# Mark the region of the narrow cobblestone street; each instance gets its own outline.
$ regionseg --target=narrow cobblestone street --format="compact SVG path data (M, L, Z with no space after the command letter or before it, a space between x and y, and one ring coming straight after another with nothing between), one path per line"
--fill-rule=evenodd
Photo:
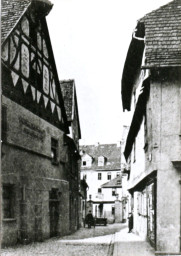
M112 255L112 250L111 243L114 239L114 234L124 228L125 228L125 224L112 224L114 225L101 226L97 226L94 228L89 229L87 228L82 228L73 234L59 238L50 239L41 243L35 243L27 245L19 245L14 247L2 249L1 254L3 256L31 256L36 255L59 256L103 256Z
M126 224L111 224L113 225L101 226L96 226L96 228L82 228L73 234L59 238L53 238L45 241L41 243L34 243L27 245L19 245L12 247L2 249L1 254L3 256L32 256L36 255L53 256L114 256L154 256L154 249L145 241L140 237L132 233L128 233L127 226Z

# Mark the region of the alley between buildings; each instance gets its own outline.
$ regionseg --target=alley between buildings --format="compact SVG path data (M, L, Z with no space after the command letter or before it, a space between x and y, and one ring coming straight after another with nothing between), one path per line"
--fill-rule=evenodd
M97 226L94 228L89 229L87 228L82 228L70 235L59 238L53 238L45 241L41 243L37 242L29 245L22 245L6 248L2 250L1 255L4 256L20 256L24 255L29 256L39 255L50 256L115 256L120 256L125 255L129 256L133 255L146 256L154 256L153 250L150 245L139 237L132 233L128 233L127 224L112 224L105 226ZM135 255L135 248L137 253Z
M66 35L61 28L62 23L59 18L64 12L64 8L58 8L58 2L72 2L62 26L69 32L68 45L80 46L81 52L76 60L68 55L64 60L59 52L69 53L66 42L62 48L60 44L55 55L47 17L52 9L54 1L46 0L1 0L1 14L2 18L1 29L2 56L1 63L2 82L1 113L1 208L1 239L2 256L32 256L37 255L58 256L160 256L181 255L181 74L181 0L174 0L140 17L134 30L130 35L131 43L125 40L129 31L127 26L132 15L124 8L125 2L120 4L120 9L116 8L109 0L109 11L105 19L111 22L110 13L121 16L118 10L123 11L129 20L120 22L115 18L116 23L120 25L118 34L122 36L116 55L126 57L122 72L120 66L107 56L109 51L112 57L116 39L112 36L112 32L117 26L106 26L102 19L105 3L100 9L90 1L92 8L84 9L82 0L80 16L74 9L73 1L57 1L54 9L58 10L58 17L53 26L57 36L55 41L59 44ZM122 87L107 76L113 70L118 70L119 81ZM54 62L57 58L70 65L65 75L62 67ZM117 93L117 87L121 96L118 100L122 107L113 104L116 99L111 92ZM85 31L96 32L90 40L84 41L86 37ZM87 63L99 64L95 72L89 67L86 72ZM109 68L107 73L99 62L99 56ZM104 48L107 38L111 39L110 49ZM126 55L125 50L119 55L124 43L129 47ZM80 27L80 34L74 31L72 25ZM86 17L86 9L91 15L91 20ZM97 23L98 33L91 26ZM75 73L69 72L76 63ZM69 28L66 19L72 21ZM81 24L73 23L80 18ZM99 51L97 54L94 50L94 44ZM80 96L85 99L81 105ZM99 18L95 23L95 13ZM109 33L107 27L114 28ZM76 44L71 40L76 36ZM88 51L92 54L91 58L87 55ZM106 40L102 34L106 31ZM82 61L83 54L87 58ZM100 43L100 37L105 40ZM139 8L144 4L137 4ZM132 6L132 10L139 16ZM115 123L118 116L119 122ZM100 70L104 70L102 76ZM72 17L75 12L76 18ZM86 76L87 81L83 81Z

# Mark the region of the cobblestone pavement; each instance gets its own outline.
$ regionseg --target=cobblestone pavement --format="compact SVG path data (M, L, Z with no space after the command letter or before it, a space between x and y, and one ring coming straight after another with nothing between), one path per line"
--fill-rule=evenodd
M154 250L150 245L149 243L139 236L133 233L128 233L128 229L126 228L127 229L123 229L115 234L114 247L114 251L113 256L154 256Z
M1 250L1 256L32 256L37 255L37 256L41 255L46 256L105 256L110 255L110 244L113 239L113 234L123 228L126 225L120 224L114 224L112 225L107 225L106 227L102 226L96 226L94 230L94 228L89 229L87 228L82 228L71 235L60 238L55 238L47 240L41 243L34 243L29 245L23 246L21 245Z
M127 229L125 224L114 224L112 225L108 225L104 227L99 226L94 229L82 228L73 234L59 238L53 238L45 241L41 243L34 243L25 246L19 245L10 248L2 249L1 256L54 256L134 256L153 256L154 252L153 248L145 241L140 237L132 233L128 233L128 229Z
M70 239L68 240L76 239L80 239L94 237L102 236L107 235L114 234L127 226L127 224L121 224L118 223L114 224L110 224L106 226L97 226L94 228L89 229L86 227L87 228L82 228L77 231L71 235L62 237L61 239L66 239L64 240Z

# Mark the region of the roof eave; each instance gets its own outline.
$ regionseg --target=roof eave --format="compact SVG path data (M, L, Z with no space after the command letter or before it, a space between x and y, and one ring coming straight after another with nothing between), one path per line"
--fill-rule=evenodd
M152 69L165 68L180 67L181 67L181 63L179 64L175 63L177 64L167 64L169 65L164 64L156 65L157 64L153 65L145 65L140 68L143 69Z
M133 89L134 84L136 77L135 78L137 72L141 67L142 60L144 48L144 40L137 40L137 39L133 37L130 44L127 55L126 60L124 66L123 72L121 85L122 103L123 107L123 111L126 110L130 111L131 109L131 101Z

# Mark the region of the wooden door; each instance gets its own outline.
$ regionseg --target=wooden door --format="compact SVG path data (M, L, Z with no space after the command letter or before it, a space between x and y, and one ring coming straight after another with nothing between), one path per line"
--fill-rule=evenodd
M59 214L59 202L56 200L50 200L49 203L50 219L50 237L57 236L58 234L58 230Z

